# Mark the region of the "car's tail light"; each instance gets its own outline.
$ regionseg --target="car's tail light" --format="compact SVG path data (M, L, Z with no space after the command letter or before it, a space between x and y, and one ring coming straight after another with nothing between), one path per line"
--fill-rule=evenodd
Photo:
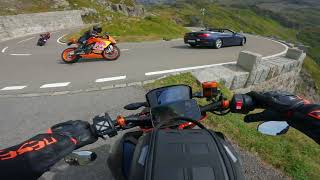
M210 36L210 34L199 34L198 37L200 37L205 38Z

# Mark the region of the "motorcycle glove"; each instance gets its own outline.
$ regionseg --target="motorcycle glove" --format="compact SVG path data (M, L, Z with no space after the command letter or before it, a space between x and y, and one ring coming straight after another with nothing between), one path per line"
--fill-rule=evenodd
M89 123L82 121L70 121L58 124L49 129L47 134L40 134L20 144L0 151L0 168L2 172L0 174L0 179L36 179L41 176L44 172L48 171L53 165L76 149L96 141L97 137L92 131Z
M1 171L0 175L0 179L6 179L15 180L26 179L31 180L39 178L43 173L49 170L51 166L52 166L60 160L76 149L76 145L72 142L68 136L53 133L51 134L40 134L32 138L17 145L0 151L0 167Z
M246 115L244 122L270 121L285 121L292 127L302 132L320 144L320 105L314 104L310 104L310 102L292 94L286 92L273 91L269 92L262 93L254 92L249 92L247 95L251 96L256 107L266 109L260 113Z
M48 131L49 133L53 133L62 135L67 136L76 144L77 149L89 144L91 144L97 141L98 140L98 136L96 135L95 131L91 125L87 122L78 120L71 120L73 121L69 121L54 125Z

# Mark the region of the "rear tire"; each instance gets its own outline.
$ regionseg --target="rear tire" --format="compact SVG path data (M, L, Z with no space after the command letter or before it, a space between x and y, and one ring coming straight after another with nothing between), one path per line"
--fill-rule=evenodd
M77 49L75 48L68 48L64 50L61 55L62 59L65 63L70 64L77 62L80 58L78 55L71 55L70 57L69 53L72 51L74 51Z
M121 52L120 54L120 50L115 44L113 47L113 52L109 53L107 52L107 48L103 51L102 55L104 58L104 59L112 61L117 60L120 56Z
M220 49L223 45L223 41L221 39L217 39L214 44L214 48L216 49Z
M194 48L198 45L195 44L188 44L193 48Z

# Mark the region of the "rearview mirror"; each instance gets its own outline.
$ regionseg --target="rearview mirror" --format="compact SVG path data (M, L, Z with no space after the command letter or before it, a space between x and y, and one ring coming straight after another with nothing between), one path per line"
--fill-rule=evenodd
M125 106L124 109L129 110L136 110L142 107L148 106L147 105L147 103L145 102L139 102L137 103L132 103Z
M288 125L286 121L267 121L269 122L265 122L259 125L258 128L257 128L260 133L267 135L275 136L284 134L288 131L290 126Z
M64 158L64 161L70 165L79 166L83 166L88 164L94 161L97 157L96 153L95 152L87 151L80 151L76 152L73 152L69 155Z

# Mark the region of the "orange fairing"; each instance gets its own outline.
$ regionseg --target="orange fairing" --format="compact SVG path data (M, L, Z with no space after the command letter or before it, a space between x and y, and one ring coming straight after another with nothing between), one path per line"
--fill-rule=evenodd
M72 38L69 40L72 44L76 44L77 42L78 41L74 38Z
M109 40L110 40L112 44L116 44L116 41L113 37L109 36Z

